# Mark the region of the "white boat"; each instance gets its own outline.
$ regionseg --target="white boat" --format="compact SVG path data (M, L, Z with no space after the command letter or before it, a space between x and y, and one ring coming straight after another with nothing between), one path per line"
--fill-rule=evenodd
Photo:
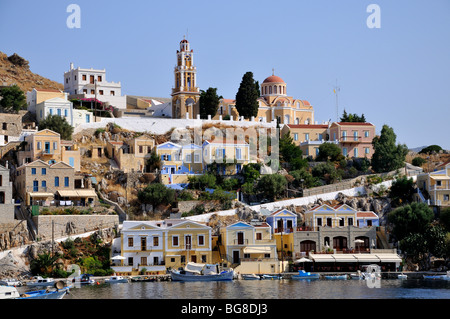
M122 276L112 276L109 278L105 279L105 282L108 283L128 283L129 281L129 279Z
M241 274L241 278L245 280L261 280L261 277L255 274Z
M36 287L44 287L51 286L55 284L55 282L53 278L43 278L39 276L37 276L35 281L29 282L26 284L27 286Z
M68 293L70 288L64 285L62 281L55 283L55 284L53 289L49 288L42 290L28 291L24 293L20 294L16 287L10 286L0 286L0 299L61 299Z
M5 278L7 279L0 280L0 285L6 286L10 286L17 287L22 286L22 282L16 279L10 278Z
M423 275L423 278L425 279L429 279L436 280L434 279L445 280L450 280L450 271L446 271L448 272L444 275Z
M97 282L91 278L92 276L93 275L83 274L79 276L74 278L72 281L73 283L86 284L93 284Z
M347 280L347 276L346 274L344 275L325 275L324 278L328 280Z
M399 274L398 277L398 279L407 279L407 275L406 275L402 273L403 274Z
M172 281L229 281L233 280L234 276L234 272L232 269L221 271L219 271L219 265L201 264L189 262L183 270L170 270Z
M363 280L364 278L364 274L360 272L362 271L358 270L357 273L352 273L348 276L350 276L350 279Z

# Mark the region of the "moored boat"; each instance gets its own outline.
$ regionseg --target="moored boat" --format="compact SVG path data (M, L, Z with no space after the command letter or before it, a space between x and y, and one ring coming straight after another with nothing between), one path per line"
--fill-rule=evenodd
M26 283L27 286L34 287L44 287L51 286L55 284L55 282L53 278L43 278L40 276L36 276L34 281Z
M347 280L348 278L349 277L345 274L346 275L325 275L324 278L328 280Z
M96 281L91 278L93 276L88 274L87 274L83 274L79 276L74 278L72 281L73 283L86 284L94 284Z
M281 276L277 275L273 275L263 274L265 275L261 275L261 280L276 280L281 279Z
M364 278L364 274L360 272L362 271L358 270L357 273L352 273L348 276L350 276L350 279L363 280Z
M202 264L195 263L189 262L184 269L180 270L171 270L170 272L172 281L229 281L233 280L234 276L234 272L232 269L220 271L218 265Z
M257 275L253 274L241 274L241 278L245 280L261 280L261 277Z
M444 275L423 275L424 280L425 279L432 280L450 280L450 271L446 271L448 272Z
M129 283L129 279L122 276L112 276L109 278L105 279L105 282L108 283Z
M16 279L11 278L8 278L0 280L0 285L7 286L19 287L22 286L22 282Z
M59 281L54 284L54 289L49 288L40 290L30 291L20 294L16 287L10 286L0 286L0 299L62 299L69 291L70 287L64 285L63 281Z
M407 279L407 275L402 273L398 275L397 278L400 279Z
M320 277L320 275L316 273L317 274L313 274L309 272L305 272L304 270L299 270L299 273L296 275L294 275L290 278L295 280L312 279L319 279Z

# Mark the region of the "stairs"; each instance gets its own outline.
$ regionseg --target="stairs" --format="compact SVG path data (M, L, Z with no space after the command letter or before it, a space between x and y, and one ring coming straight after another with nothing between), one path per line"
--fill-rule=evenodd
M385 231L385 227L384 226L380 226L376 233L377 237L377 243L380 249L388 249L392 248L388 241Z

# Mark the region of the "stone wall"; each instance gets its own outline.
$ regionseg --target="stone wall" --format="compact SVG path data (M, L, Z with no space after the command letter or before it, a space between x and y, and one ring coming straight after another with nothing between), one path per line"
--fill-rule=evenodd
M0 224L0 251L7 250L11 248L18 247L25 245L30 243L31 241L27 227L26 221L16 221L18 220L12 222Z
M119 215L47 215L39 216L32 216L37 229L37 237L41 240L52 240L52 222L54 226L54 235L55 239L72 235L93 231L104 228L112 228L119 225Z

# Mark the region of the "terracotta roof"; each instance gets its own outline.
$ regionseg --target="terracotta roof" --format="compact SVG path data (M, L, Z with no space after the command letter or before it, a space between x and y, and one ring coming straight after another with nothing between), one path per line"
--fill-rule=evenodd
M262 82L265 83L285 83L284 80L277 76L273 75L268 77Z
M302 100L303 104L309 106L310 106L310 103L308 101L304 100Z
M357 212L357 217L373 217L378 218L378 217L375 213L371 211L366 211L368 212Z
M222 102L227 103L235 103L235 99L222 99Z
M328 128L328 125L324 124L288 124L286 125L290 128L306 128L315 129L324 128Z
M375 126L371 123L365 122L335 122L339 125L350 125L359 126L357 125L364 126Z

